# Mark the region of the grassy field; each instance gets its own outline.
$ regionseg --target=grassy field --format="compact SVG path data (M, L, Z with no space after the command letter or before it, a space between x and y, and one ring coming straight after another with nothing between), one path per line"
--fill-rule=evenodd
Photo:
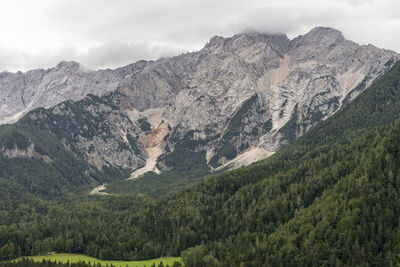
M53 261L66 263L68 261L71 263L79 262L80 261L84 261L88 264L89 260L91 264L95 263L99 263L103 266L112 264L117 267L121 266L122 267L128 266L131 267L145 267L143 266L150 267L154 262L157 266L162 261L165 267L166 264L172 265L174 261L181 261L180 257L166 257L148 260L142 261L117 261L101 260L84 255L76 254L51 254L53 255L32 256L26 257L32 259L35 261L49 260Z

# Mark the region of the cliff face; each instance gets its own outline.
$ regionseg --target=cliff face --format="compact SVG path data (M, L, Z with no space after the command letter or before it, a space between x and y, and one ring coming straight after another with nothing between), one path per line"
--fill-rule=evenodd
M350 101L393 65L399 58L398 54L369 45L361 46L345 39L340 32L329 28L315 28L308 33L291 40L282 34L268 35L257 33L238 34L230 38L214 37L200 51L150 62L143 61L115 70L90 71L84 70L76 63L63 62L53 69L14 74L4 73L0 75L0 119L3 123L17 118L22 114L36 107L53 107L48 110L37 110L29 115L30 121L56 134L65 144L96 166L116 166L134 170L156 160L156 165L149 169L163 171L176 168L174 161L182 161L190 157L203 158L205 168L214 168L231 163L236 167L266 157L297 138L317 123L333 114L344 104ZM77 102L61 102L67 100L79 100L89 93L93 95Z
M48 108L67 100L79 100L83 98L88 94L103 95L107 92L115 90L117 86L122 79L121 74L116 70L110 70L92 71L84 69L79 63L62 61L55 68L44 70L40 69L30 71L26 73L0 73L0 123L7 123L14 122L28 112L38 107L43 107Z

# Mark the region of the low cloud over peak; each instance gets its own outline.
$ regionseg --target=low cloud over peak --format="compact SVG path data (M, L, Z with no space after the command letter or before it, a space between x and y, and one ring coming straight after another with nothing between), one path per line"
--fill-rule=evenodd
M285 33L291 38L307 32L315 26L327 26L340 30L346 38L364 44L371 43L379 47L400 51L400 43L397 36L400 28L400 2L395 0L329 0L325 1L309 0L298 1L282 0L278 2L259 0L252 0L245 2L237 0L211 0L195 1L173 0L169 1L155 0L124 1L90 0L85 1L71 0L45 0L38 2L23 0L14 1L8 0L2 2L0 14L0 29L2 33L2 42L0 46L0 70L13 71L52 67L62 60L74 60L92 69L117 67L143 59L154 59L200 49L214 35L228 36L245 31L257 31L265 33Z

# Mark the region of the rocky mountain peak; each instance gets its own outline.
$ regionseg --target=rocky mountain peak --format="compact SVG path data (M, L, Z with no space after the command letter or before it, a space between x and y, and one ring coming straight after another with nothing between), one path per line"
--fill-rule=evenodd
M213 36L210 40L205 46L205 48L213 48L217 47L222 44L225 40L225 38L221 36L215 35L217 36Z
M66 100L79 100L90 94L102 97L80 102L79 114L72 115L73 109L59 112L60 108L55 108L49 117L58 116L57 124L45 126L59 134L58 123L66 121L66 129L80 121L85 125L75 125L73 129L82 129L83 133L71 132L70 144L97 166L111 165L125 168L136 169L145 163L146 168L140 170L164 170L174 168L173 162L187 156L196 155L214 168L240 158L242 162L252 162L276 151L285 144L292 142L317 123L333 114L345 103L349 102L389 68L400 58L397 53L370 46L361 46L345 39L340 31L324 27L316 27L309 32L290 41L286 35L245 32L227 38L215 36L199 51L153 61L141 61L115 70L83 71L80 63L63 61L55 68L36 73L0 76L0 123L14 121L36 107L52 107ZM147 137L152 127L158 128L161 122L165 122L163 135L154 135L160 142L155 146L150 146ZM55 120L49 119L47 123L53 124ZM81 118L74 120L74 116Z
M274 50L281 54L282 54L288 51L290 41L288 37L284 34L279 33L273 34L265 34L258 32L243 32L245 33L237 34L229 38L225 38L220 36L215 36L211 38L204 48L204 49L213 51L218 53L223 51L236 52L239 50L247 49L259 45L265 45L269 46Z
M291 47L298 47L304 45L317 45L328 46L334 43L339 43L337 42L345 41L343 34L339 31L335 29L327 27L316 27L311 30L311 31L304 35L301 35L295 38L291 41Z
M56 67L57 71L58 70L76 71L74 72L80 71L85 69L87 69L80 64L80 63L73 61L68 61L62 60L64 61L59 62Z
M327 27L317 26L319 27L315 27L312 29L306 34L303 36L314 36L318 35L329 36L334 36L343 37L343 36L342 32L338 30L333 28Z
M37 69L29 71L25 73L20 72L16 73L6 73L0 74L0 124L14 122L29 111L38 107L43 107L48 108L67 100L79 100L90 94L101 96L110 91L115 91L122 78L119 70L107 70L91 71L74 61L61 61L57 66L46 70L42 69Z

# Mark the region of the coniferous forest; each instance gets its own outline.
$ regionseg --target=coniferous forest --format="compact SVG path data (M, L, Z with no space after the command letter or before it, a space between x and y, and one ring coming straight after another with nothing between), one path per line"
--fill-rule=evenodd
M298 140L264 161L239 169L209 176L179 191L157 196L127 193L122 195L92 196L82 193L92 182L78 170L85 165L57 143L54 138L22 120L15 125L0 126L0 143L6 147L16 144L20 148L28 145L27 140L35 140L36 148L44 154L52 155L53 163L49 165L42 159L12 159L0 158L0 260L10 260L18 257L56 252L80 253L103 259L137 260L168 256L182 256L185 266L396 266L400 261L400 62L376 81L366 91L327 120L319 124ZM91 173L101 181L107 181L116 175L124 176L120 169ZM42 262L39 266L89 266L84 264L68 265ZM21 266L35 266L33 262L23 261ZM0 263L5 266L14 266L13 263Z

